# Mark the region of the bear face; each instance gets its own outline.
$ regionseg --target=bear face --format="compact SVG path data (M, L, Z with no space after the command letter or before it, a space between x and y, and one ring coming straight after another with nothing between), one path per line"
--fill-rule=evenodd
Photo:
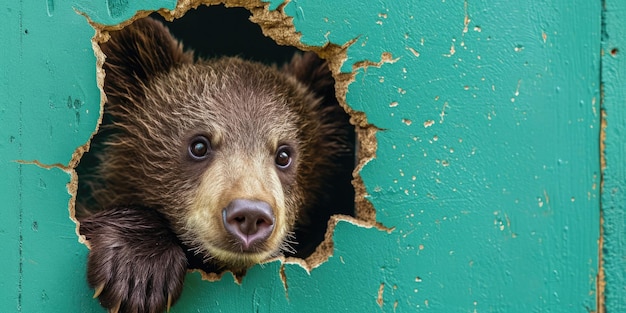
M88 280L105 307L125 311L160 310L174 302L180 293L185 267L242 272L249 266L280 255L305 257L322 241L328 219L333 213L352 214L353 192L350 185L354 159L354 131L348 121L348 116L335 100L332 77L324 62L312 53L295 56L291 63L280 69L236 58L194 60L192 52L183 52L182 47L159 22L146 18L135 22L121 31L112 33L110 40L100 47L106 56L104 89L107 99L105 122L94 140L94 146L101 146L96 167L80 177L88 195L79 197L77 202L80 231L92 245L88 263Z
M310 171L319 164L302 165L320 145L304 138L313 137L319 127L305 120L298 105L320 102L313 97L293 79L261 65L228 58L214 61L183 65L153 79L146 89L141 107L126 109L113 113L116 127L125 129L109 138L102 169L120 169L102 172L107 189L106 201L118 203L136 203L156 209L168 217L181 240L201 253L228 265L246 267L276 254L292 228L308 195L298 186L306 186L312 190L319 189L318 173ZM237 200L257 201L269 206L266 223L273 229L267 238L251 246L245 239L226 227L224 210ZM133 155L133 161L129 162L127 155Z

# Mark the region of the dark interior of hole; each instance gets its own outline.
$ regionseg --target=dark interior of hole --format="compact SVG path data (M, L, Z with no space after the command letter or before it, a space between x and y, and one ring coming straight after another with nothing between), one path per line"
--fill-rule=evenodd
M211 58L223 56L236 56L269 64L281 65L289 61L299 50L293 47L282 46L278 45L271 39L264 36L259 26L249 21L250 12L242 8L226 8L222 6L201 6L197 9L188 11L183 17L167 23L160 15L153 13L151 17L162 21L176 38L182 41L185 48L192 48L197 57L204 58ZM307 258L323 240L330 216L326 214L313 215L308 231L296 229L296 236L303 245L299 247L298 253L292 256ZM87 177L92 174L94 166L98 164L97 154L101 147L99 143L103 140L102 135L95 135L92 145L91 151L85 154L77 169L79 177L79 186L77 200L79 206L88 206L91 192L89 184L81 183L81 177ZM350 184L339 183L329 194L323 195L329 199L337 199L334 203L334 213L354 216L354 190ZM189 252L189 268L199 268L209 272L214 272L219 270L203 264L201 256L195 256ZM344 165L350 169L354 168L354 157ZM354 143L355 139L353 132L348 139ZM103 124L107 124L108 120L105 114Z
M184 16L169 23L156 12L150 16L165 23L175 37L182 41L185 47L192 47L196 55L203 58L207 58L223 56L239 56L245 59L258 61L268 64L282 64L289 61L294 54L299 50L293 47L277 45L272 39L264 36L259 25L255 24L248 20L251 15L249 11L243 8L227 8L221 5L217 6L207 6L201 5L197 9L186 12Z

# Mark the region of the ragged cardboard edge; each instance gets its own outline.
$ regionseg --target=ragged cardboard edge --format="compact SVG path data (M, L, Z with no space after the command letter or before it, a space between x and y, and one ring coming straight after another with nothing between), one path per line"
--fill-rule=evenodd
M96 83L100 94L99 109L99 114L95 127L86 143L76 148L68 165L66 170L70 175L70 181L67 185L68 192L71 196L68 205L68 209L70 218L75 224L75 232L78 238L79 243L86 245L91 250L90 243L86 240L85 236L80 234L80 223L76 217L76 201L78 189L78 175L75 169L78 165L84 154L90 150L92 140L99 130L104 114L104 105L106 102L106 95L103 88L104 84L104 78L105 74L103 68L105 60L105 56L100 48L99 43L108 40L108 33L103 34L102 28L92 21L87 15L79 11L75 12L85 17L94 30L94 35L91 40L92 49L96 58Z
M357 162L354 170L352 183L355 189L355 217L336 215L330 218L324 241L317 247L314 253L305 259L281 257L265 261L269 262L280 260L283 264L288 263L298 264L309 272L328 260L333 254L334 247L333 236L335 225L340 221L346 221L358 226L369 228L373 227L389 232L394 230L376 221L376 211L371 202L366 199L368 194L360 173L363 166L376 157L377 144L376 133L379 129L368 122L364 112L353 110L346 102L348 87L355 79L357 69L372 66L379 67L386 63L396 62L389 53L383 53L380 62L364 61L355 63L351 73L343 73L340 68L347 59L347 50L357 39L352 40L340 46L330 43L320 47L304 45L301 41L301 33L296 31L292 17L285 14L284 9L289 0L280 5L276 10L270 11L269 4L258 0L180 0L174 10L163 9L156 11L170 22L181 17L188 11L203 5L217 5L222 4L228 7L243 7L252 13L250 20L260 26L264 35L273 39L277 44L292 46L304 51L313 51L326 60L335 80L336 97L340 105L350 116L350 121L355 127L357 142L356 154ZM105 75L103 67L106 57L99 46L110 38L109 32L119 30L139 19L146 17L155 11L138 11L132 18L116 25L104 25L96 23L83 14L95 31L91 41L96 58L97 74L97 85L100 91L100 115L97 125L86 144L77 148L68 167L72 177L68 190L72 196L69 203L70 217L76 224L76 233L79 237L79 241L89 247L89 243L79 232L79 223L75 216L75 203L78 186L78 178L74 169L78 164L83 154L89 150L91 140L98 131L102 121L106 96L103 89ZM198 270L193 270L201 273L203 279L210 281L220 280L225 273L208 273ZM287 286L286 277L283 269L281 276L286 291ZM233 274L236 282L241 283L241 275Z

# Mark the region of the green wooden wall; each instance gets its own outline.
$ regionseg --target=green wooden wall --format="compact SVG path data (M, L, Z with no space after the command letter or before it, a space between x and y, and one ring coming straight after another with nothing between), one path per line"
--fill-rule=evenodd
M198 273L189 273L182 298L171 312L626 312L626 246L625 101L626 3L616 0L595 1L411 0L355 1L290 0L283 8L280 1L268 1L269 10L281 9L292 18L302 44L309 46L344 45L352 41L340 71L355 74L345 100L352 109L366 113L367 121L376 127L376 155L361 171L368 198L376 210L376 220L392 231L340 222L334 232L335 255L309 273L297 264L284 264L287 287L282 283L280 261L254 267L238 286L228 274L217 282L203 281ZM88 20L109 26L129 19L139 10L174 9L177 1L81 0L15 0L0 3L0 312L103 312L85 282L86 247L80 243L67 207L71 200L73 152L87 142L98 121L101 100L96 78L96 61L91 40L95 33Z

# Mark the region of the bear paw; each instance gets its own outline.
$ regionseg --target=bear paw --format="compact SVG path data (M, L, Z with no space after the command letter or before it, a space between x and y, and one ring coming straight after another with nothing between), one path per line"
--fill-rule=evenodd
M80 232L86 237L91 247L88 258L87 269L87 277L89 285L96 290L93 298L98 297L102 306L111 312L156 313L166 311L180 296L187 267L187 259L176 235L170 230L167 220L153 210L138 208L120 207L96 213L80 220Z

